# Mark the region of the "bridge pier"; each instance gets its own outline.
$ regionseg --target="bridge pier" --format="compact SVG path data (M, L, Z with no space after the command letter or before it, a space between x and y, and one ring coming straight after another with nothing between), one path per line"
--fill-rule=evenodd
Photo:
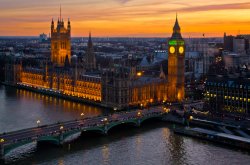
M63 137L63 133L61 132L59 135L59 145L62 145L63 143L63 139L64 141Z
M105 136L106 135L107 135L108 130L108 126L106 125L105 124L103 132Z
M141 119L138 119L136 123L136 126L139 127L140 127L141 121Z
M2 143L0 146L0 163L3 162L4 162L4 145Z

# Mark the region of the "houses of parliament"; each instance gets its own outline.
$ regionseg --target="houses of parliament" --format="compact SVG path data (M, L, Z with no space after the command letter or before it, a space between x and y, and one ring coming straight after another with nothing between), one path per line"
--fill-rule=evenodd
M69 19L66 24L61 17L61 15L56 24L52 18L51 25L51 53L50 60L43 62L42 67L22 67L22 60L15 60L6 64L5 69L6 72L5 83L11 85L18 87L28 87L34 90L43 91L51 91L60 95L79 99L85 102L93 103L105 107L117 109L125 109L129 107L148 106L164 102L181 102L184 98L184 69L185 43L181 35L181 31L177 17L175 23L172 36L168 42L168 72L166 75L162 68L160 70L160 74L156 76L138 74L139 70L133 65L129 66L117 65L105 68L97 69L96 64L96 56L95 56L91 34L89 36L84 62L84 68L80 68L78 59L76 55L71 55L71 24Z

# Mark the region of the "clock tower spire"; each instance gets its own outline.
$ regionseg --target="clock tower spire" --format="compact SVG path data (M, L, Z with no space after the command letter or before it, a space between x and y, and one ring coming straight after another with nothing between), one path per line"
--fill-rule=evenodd
M184 68L185 56L185 43L181 35L181 29L179 25L177 14L176 13L176 18L174 26L172 35L168 42L168 97L169 101L173 102L180 101L178 102L183 101L185 94L184 88L185 80L184 72L185 72Z

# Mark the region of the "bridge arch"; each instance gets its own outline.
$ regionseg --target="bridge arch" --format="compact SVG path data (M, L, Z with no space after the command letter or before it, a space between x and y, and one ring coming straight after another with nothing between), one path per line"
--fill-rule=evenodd
M31 140L24 140L26 141L17 142L12 144L6 145L3 146L3 154L6 155L7 154L13 150L14 150L25 145L34 142Z
M81 130L80 129L76 129L74 130L68 131L63 133L63 140L64 140L69 137L77 134L77 133L81 133Z
M46 144L45 143L47 144L58 145L56 146L60 145L60 141L59 137L60 139L59 135L57 136L47 136L39 137L37 140L37 144L38 146L42 144Z
M85 128L81 129L81 134L88 133L93 133L100 134L102 134L100 135L105 134L104 128L100 127L95 127L91 128Z
M129 125L127 126L131 125L129 126L133 125L131 126L137 126L138 125L138 121L135 119L131 120L123 121L121 121L109 124L108 126L107 124L106 131L107 133L111 130L119 126L124 125Z
M161 120L162 118L162 117L158 115L156 116L150 116L144 117L140 119L140 124L144 123L146 121L154 119L158 119Z

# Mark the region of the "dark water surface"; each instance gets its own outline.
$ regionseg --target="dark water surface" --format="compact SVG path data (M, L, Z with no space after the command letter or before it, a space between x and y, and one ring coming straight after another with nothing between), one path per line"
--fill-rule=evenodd
M110 132L108 136L84 136L77 139L69 144L66 144L62 147L49 147L36 149L36 144L32 143L13 151L6 156L7 163L27 165L78 165L85 164L96 165L100 164L109 165L165 165L169 164L176 165L182 164L201 165L224 165L234 164L241 165L250 164L250 153L233 149L211 143L174 134L171 130L171 125L160 121L151 121L143 124L141 128L126 127L118 128ZM42 124L47 124L79 118L82 112L87 116L95 116L109 112L100 108L46 96L22 90L0 86L0 133L10 131L36 126L36 122L39 118Z

